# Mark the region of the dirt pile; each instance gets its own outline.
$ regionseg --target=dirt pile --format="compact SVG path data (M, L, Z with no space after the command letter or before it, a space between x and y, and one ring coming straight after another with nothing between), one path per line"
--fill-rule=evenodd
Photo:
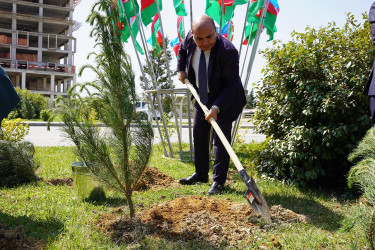
M46 248L46 244L41 240L26 237L24 230L22 226L19 226L14 229L10 229L8 226L0 224L0 249L18 250L19 249L44 249Z
M134 191L142 191L150 189L155 190L162 188L176 187L179 186L178 182L172 177L162 172L155 167L149 167L145 169L135 186Z
M63 185L72 186L73 184L73 178L58 178L54 179L46 180L46 183L53 186L59 186Z
M101 228L112 234L116 241L127 243L136 242L144 235L153 234L175 240L197 240L214 245L224 244L239 247L244 243L252 239L253 232L265 226L264 222L260 216L254 214L250 205L246 204L233 202L229 199L224 200L215 198L192 196L179 198L157 205L150 209L137 213L137 220L115 219L116 215L102 217ZM271 208L271 215L273 224L295 221L306 222L307 218L303 215L299 215L291 211L280 206L275 206Z

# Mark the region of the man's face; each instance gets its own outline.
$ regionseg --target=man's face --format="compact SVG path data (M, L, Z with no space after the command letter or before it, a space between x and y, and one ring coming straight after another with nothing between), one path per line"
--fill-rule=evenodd
M196 44L200 49L204 51L208 51L212 49L215 44L217 37L216 29L210 25L204 25L199 27L198 27L193 30L193 38Z

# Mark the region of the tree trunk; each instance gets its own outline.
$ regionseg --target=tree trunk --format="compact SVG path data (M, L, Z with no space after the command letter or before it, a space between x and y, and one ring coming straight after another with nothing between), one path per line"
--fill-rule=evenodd
M127 201L130 212L130 217L133 218L134 218L135 214L134 205L132 200L132 196L131 192L126 192L125 194Z

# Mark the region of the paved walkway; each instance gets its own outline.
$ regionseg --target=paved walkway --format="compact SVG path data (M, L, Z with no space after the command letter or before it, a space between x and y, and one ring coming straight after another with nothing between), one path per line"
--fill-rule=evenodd
M31 142L36 146L70 146L75 145L69 140L71 139L66 138L64 134L61 130L61 123L52 123L49 131L47 131L46 122L30 122L29 124L30 130L29 134L24 138ZM239 129L239 135L248 143L252 142L253 140L257 142L265 140L265 136L261 134L255 134L253 130L252 126L246 128L244 127ZM188 129L187 125L184 125L182 131L182 141L189 144L189 136ZM154 127L154 132L155 136L154 141L155 144L160 143L159 133L155 125ZM173 133L170 140L174 143L178 142L177 134ZM104 133L106 128L103 126Z

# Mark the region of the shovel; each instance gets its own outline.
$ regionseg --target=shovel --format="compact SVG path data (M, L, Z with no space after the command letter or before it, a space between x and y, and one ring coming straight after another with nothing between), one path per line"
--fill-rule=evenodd
M249 177L246 171L243 167L228 141L213 117L211 117L210 120L211 124L224 146L237 169L245 182L248 189L245 194L245 197L253 209L254 213L260 213L264 217L267 222L271 222L271 217L270 213L269 208L264 198L256 184L255 180L251 177ZM185 83L192 94L206 115L209 111L208 108L203 104L201 102L198 94L187 78L185 78Z

